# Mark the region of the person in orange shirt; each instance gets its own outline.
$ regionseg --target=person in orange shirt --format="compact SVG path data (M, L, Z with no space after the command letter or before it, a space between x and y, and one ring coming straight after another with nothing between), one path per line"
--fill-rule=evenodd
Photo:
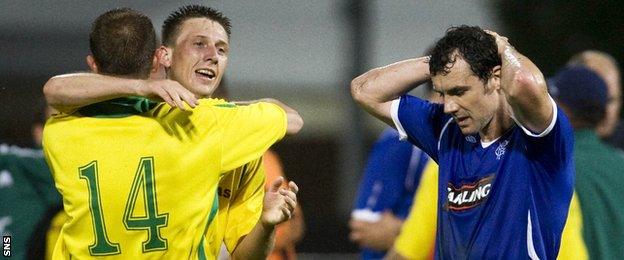
M302 211L298 203L291 218L291 219L278 225L276 229L275 243L272 251L267 259L272 260L291 260L296 258L295 244L303 238L304 228L304 221ZM266 172L265 190L269 189L272 182L279 177L283 177L285 178L281 161L276 153L270 150L263 155L263 161ZM284 184L289 182L285 179Z

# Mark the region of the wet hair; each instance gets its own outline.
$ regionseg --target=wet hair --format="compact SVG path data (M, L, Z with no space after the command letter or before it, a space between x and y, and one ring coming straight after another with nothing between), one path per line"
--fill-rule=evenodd
M152 61L157 45L156 34L152 22L147 16L129 8L120 8L111 10L101 15L93 22L89 40L91 52L98 67L98 72L104 74L142 78L148 78L152 65Z
M472 72L485 83L490 77L494 67L502 64L498 51L495 38L487 33L479 27L473 26L462 25L457 27L452 27L447 30L445 36L437 41L431 53L429 68L431 76L448 74L456 61L456 52L468 63Z
M185 21L192 18L206 18L210 20L215 21L221 25L225 30L229 39L231 32L231 26L230 19L215 9L200 5L188 5L182 7L170 14L164 22L162 28L162 37L163 45L168 46L174 46L179 31Z

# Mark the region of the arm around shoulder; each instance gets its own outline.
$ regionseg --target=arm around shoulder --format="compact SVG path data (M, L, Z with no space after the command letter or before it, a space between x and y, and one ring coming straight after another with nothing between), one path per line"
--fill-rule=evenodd
M45 84L43 88L44 95L49 105L63 113L70 113L79 108L85 106L102 101L135 94L140 81L138 80L117 78L108 76L91 73L74 73L55 76L49 79Z
M259 102L263 102L270 103L276 105L285 111L286 115L287 122L286 135L294 135L298 133L302 128L304 123L303 119L299 113L294 109L290 107L284 103L276 99L270 98L264 98L259 100L247 101L239 101L235 102L236 104L243 105L251 104Z
M46 100L50 106L64 113L70 113L79 108L92 104L116 98L131 96L141 96L158 100L162 100L170 105L181 109L186 110L183 102L187 103L190 107L195 107L198 103L196 96L177 82L172 80L162 79L156 80L121 78L92 73L75 73L56 76L49 79L44 86L43 90Z

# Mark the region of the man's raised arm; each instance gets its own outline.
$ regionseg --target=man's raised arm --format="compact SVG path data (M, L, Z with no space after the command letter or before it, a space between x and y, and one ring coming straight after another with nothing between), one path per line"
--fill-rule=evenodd
M90 73L75 73L56 76L48 80L43 88L44 95L49 105L63 113L70 113L81 107L95 103L117 98L131 96L141 96L165 101L172 106L184 109L183 101L193 108L197 103L197 98L189 91L175 81L166 79L160 80L147 80L120 78L98 74Z
M523 126L535 133L541 133L548 128L553 116L553 104L548 94L545 80L543 74L532 61L514 49L508 42L507 38L501 36L494 32L487 31L495 37L499 55L502 61L501 76L501 86L512 109L516 120Z
M402 95L430 78L429 71L428 57L422 57L420 58L410 59L398 62L382 67L373 69L355 78L351 83L351 92L354 99L357 102L369 113L383 121L389 125L394 127L391 117L391 102Z
M263 102L270 103L274 104L280 107L286 112L287 120L287 124L286 135L292 135L297 134L302 128L304 123L303 119L299 113L294 109L290 107L284 103L276 99L270 98L264 98L262 99L246 101L236 101L233 103L240 105L247 105L259 102Z

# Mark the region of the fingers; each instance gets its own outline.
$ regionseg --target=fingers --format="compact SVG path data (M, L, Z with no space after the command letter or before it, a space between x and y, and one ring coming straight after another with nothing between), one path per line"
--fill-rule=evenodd
M349 239L354 242L359 244L361 241L364 235L363 228L363 222L355 220L350 220L349 225L351 231L349 235Z
M177 106L171 97L167 92L165 89L159 88L160 89L156 90L155 91L159 98L160 98L169 105L173 107Z
M177 88L178 94L180 96L181 100L187 103L191 108L195 108L199 103L199 102L195 95L181 85L179 85L175 88Z
M280 208L282 212L282 213L285 217L284 221L285 220L289 220L290 219L292 215L292 211L286 206L281 206Z
M298 193L299 189L295 182L291 181L290 181L288 185L290 190L296 194Z
M278 192L279 189L283 183L284 179L284 178L280 176L281 177L279 177L272 181L269 190L271 192Z
M349 235L349 239L354 242L357 243L359 243L360 242L362 238L362 234L359 232L351 232Z
M187 110L184 105L179 93L174 89L168 89L168 92L172 99L176 107L182 110Z
M283 195L284 195L285 204L287 205L290 211L294 211L295 208L297 204L296 200L296 196L290 196L282 194Z
M150 96L157 96L171 106L176 107L183 110L188 110L184 103L188 104L188 106L192 108L196 107L199 103L198 99L194 94L177 82L172 80L160 80L156 81L151 82L145 95Z
M499 34L496 32L489 30L483 30L487 33L495 37L495 39L501 40L507 42L508 42L508 38Z

